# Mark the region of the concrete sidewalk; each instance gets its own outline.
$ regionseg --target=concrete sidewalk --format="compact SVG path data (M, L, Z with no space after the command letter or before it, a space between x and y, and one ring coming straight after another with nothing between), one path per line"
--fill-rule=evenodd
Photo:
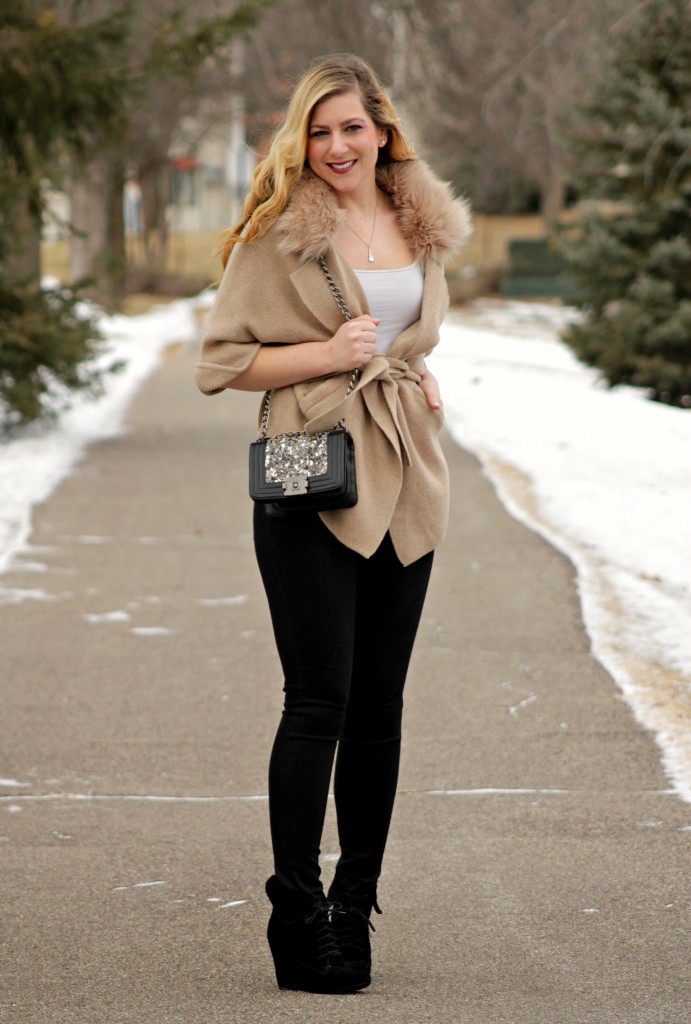
M281 1021L350 1024L690 1024L688 888L691 809L669 791L653 740L638 727L614 684L589 654L570 563L505 513L474 459L448 442L454 512L448 540L440 551L409 682L401 786L381 891L372 988L356 996L324 997L278 991L264 937L268 908L262 885L271 868L264 775L281 701L279 668L251 543L245 460L258 398L239 394L204 400L192 387L193 346L173 349L130 407L128 435L92 448L75 473L35 515L31 548L0 581L6 591L44 591L43 599L1 604L2 709L0 777L17 783L0 789L1 953L0 1020L36 1024L244 1024ZM327 878L337 849L332 816L323 843Z

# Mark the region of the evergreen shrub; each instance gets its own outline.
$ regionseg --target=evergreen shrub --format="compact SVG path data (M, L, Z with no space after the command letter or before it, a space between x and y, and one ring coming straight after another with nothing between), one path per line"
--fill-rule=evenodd
M565 330L564 339L582 360L599 368L610 386L623 383L644 387L655 400L691 407L691 5L685 0L659 0L642 6L628 18L626 30L616 39L608 72L598 86L593 103L583 111L584 125L575 145L581 160L579 187L589 206L564 249L584 305L584 319Z
M101 339L94 318L86 314L83 304L75 293L59 290L36 290L0 278L0 428L5 429L55 413L68 404L70 392L86 389L96 394L100 389L102 372L93 360L100 348Z

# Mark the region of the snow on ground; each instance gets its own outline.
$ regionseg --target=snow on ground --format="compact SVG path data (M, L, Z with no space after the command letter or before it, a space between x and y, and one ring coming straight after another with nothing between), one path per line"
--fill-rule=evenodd
M443 329L442 342L429 364L441 379L448 426L457 441L478 456L509 510L565 553L577 567L585 623L597 657L617 681L640 721L655 733L662 749L664 766L681 796L691 801L691 549L688 523L691 493L691 413L650 403L632 388L604 389L594 372L580 364L558 339L558 331L575 313L555 305L482 300L450 315ZM96 401L83 396L50 427L33 427L0 445L0 573L28 540L32 507L45 500L76 463L89 443L120 434L128 401L170 343L192 340L199 334L194 312L208 303L208 294L193 300L182 300L137 317L103 317L102 328L110 343L110 356L127 362L124 371L109 378L105 395Z
M156 367L163 350L172 343L188 341L197 337L199 330L195 317L195 309L204 303L204 295L195 300L180 300L135 317L120 315L101 317L99 324L107 343L102 359L105 366L122 360L124 369L107 377L104 394L96 400L80 393L76 396L70 410L63 413L53 425L33 425L0 444L0 572L6 569L12 557L28 540L32 507L46 499L71 470L89 443L116 436L121 432L124 414L131 396L142 382Z
M477 454L507 508L566 554L577 567L585 624L596 656L618 682L639 720L654 731L662 749L664 768L682 796L691 801L691 493L691 412L648 402L636 388L603 388L594 371L583 366L558 339L558 331L576 312L553 305L483 300L450 315L430 365L441 381L448 426L458 443Z

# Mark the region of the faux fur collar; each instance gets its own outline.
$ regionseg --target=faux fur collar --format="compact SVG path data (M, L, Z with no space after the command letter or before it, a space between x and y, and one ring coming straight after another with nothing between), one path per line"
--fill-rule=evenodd
M442 261L452 255L467 239L471 232L470 210L467 201L454 198L449 185L440 181L422 161L408 160L387 165L377 170L377 183L391 198L398 211L399 222L408 243L416 258L431 259ZM344 215L331 188L309 169L293 189L288 205L276 222L276 229L281 238L279 245L281 251L296 255L303 262L325 255L331 245L333 236Z

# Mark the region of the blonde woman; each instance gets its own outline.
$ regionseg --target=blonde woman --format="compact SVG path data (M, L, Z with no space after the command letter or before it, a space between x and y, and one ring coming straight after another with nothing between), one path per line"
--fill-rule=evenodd
M269 764L269 793L274 872L265 886L273 908L267 933L280 987L327 993L348 993L367 987L371 978L370 915L377 906L377 887L397 786L404 684L436 547L443 538L447 517L447 471L438 438L443 419L437 383L425 366L425 357L437 343L448 300L442 261L460 246L469 232L469 212L413 153L392 104L372 69L355 55L339 54L317 60L298 83L268 154L258 167L239 222L227 233L224 252L226 267L205 335L196 381L206 395L232 389L261 392L275 388L268 433L327 429L343 417L355 443L358 503L349 509L274 515L263 505L254 505L254 544L284 674L285 705ZM334 757L334 795L341 852L328 895L324 894L318 857ZM317 260L323 256L353 318L345 323ZM346 397L348 380L356 367L360 372L356 388Z

